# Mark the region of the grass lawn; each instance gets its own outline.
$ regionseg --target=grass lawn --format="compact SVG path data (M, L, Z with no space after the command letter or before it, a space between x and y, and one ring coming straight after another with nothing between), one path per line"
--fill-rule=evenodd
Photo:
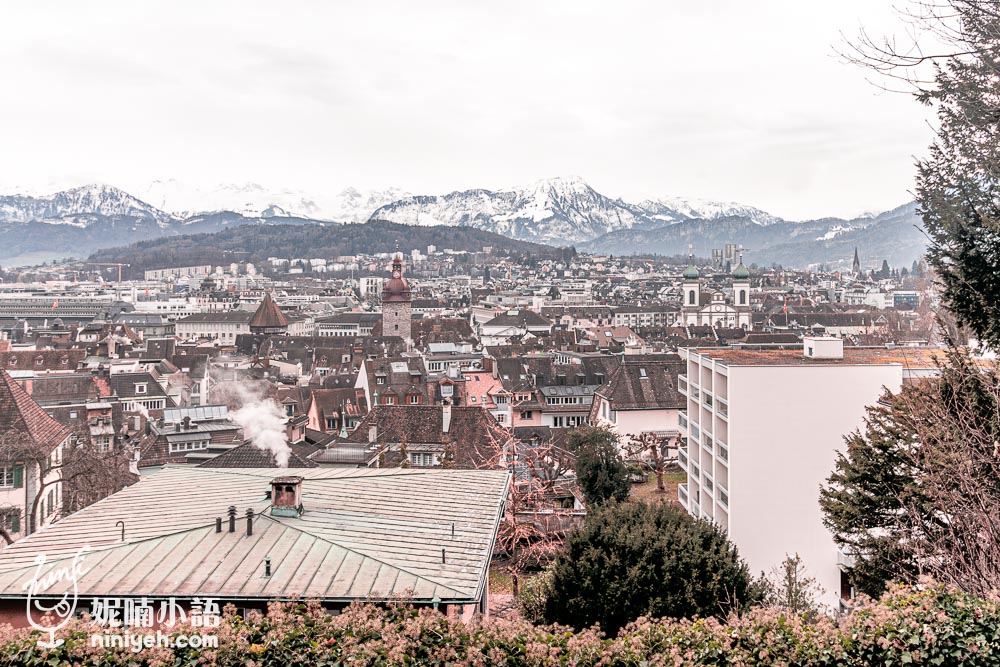
M664 477L665 492L660 492L657 488L655 473L651 472L647 475L647 480L643 483L633 485L630 492L630 498L635 500L650 501L664 500L673 502L677 502L677 486L686 481L686 474L678 468L665 470Z

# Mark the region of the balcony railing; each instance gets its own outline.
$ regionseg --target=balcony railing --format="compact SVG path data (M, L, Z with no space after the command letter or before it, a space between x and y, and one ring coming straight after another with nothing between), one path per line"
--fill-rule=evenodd
M704 486L707 491L711 494L714 489L714 483L712 478L706 473L703 478L704 482Z
M688 461L688 456L686 450L680 449L678 452L678 463L682 470L687 471Z
M728 446L721 442L717 442L717 455L720 461L728 462Z
M728 492L720 487L718 489L718 499L721 505L728 508Z
M678 499L681 504L686 508L688 504L688 488L686 483L684 484L678 484Z
M678 389L681 394L686 396L688 393L688 383L687 376L683 375L678 375Z
M697 424L689 424L689 433L690 437L697 441L700 441L701 431Z
M688 416L686 412L678 412L678 422L679 428L683 429L687 429L689 421L688 420Z
M713 405L713 395L706 390L703 394L702 402L703 402L705 406L711 408Z
M728 421L728 402L724 399L718 397L717 402L716 413L721 417Z

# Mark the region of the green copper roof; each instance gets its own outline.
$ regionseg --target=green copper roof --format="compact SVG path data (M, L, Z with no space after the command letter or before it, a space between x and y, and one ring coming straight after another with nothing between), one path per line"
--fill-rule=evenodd
M741 261L736 268L732 271L732 277L736 279L748 279L750 275L749 271Z
M684 271L683 278L686 280L697 280L700 276L698 269L695 266L691 265Z

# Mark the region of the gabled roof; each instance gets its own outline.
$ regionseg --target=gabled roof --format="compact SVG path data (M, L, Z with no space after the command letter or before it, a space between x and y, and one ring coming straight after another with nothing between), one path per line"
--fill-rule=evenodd
M686 364L677 354L637 356L634 360L626 356L621 365L613 374L606 385L597 392L611 401L611 408L615 410L642 409L683 409L686 405L686 398L679 392L677 375L683 373Z
M507 471L310 468L286 469L282 473L303 477L302 498L305 513L296 517L271 516L265 494L277 472L273 469L229 469L170 466L0 551L0 598L24 598L23 582L36 570L35 555L45 553L52 568L65 567L81 547L89 546L77 587L80 596L132 596L263 600L312 598L343 602L406 595L416 602L471 603L481 598L509 481ZM215 531L215 517L224 517L230 504L238 508L237 532ZM47 589L48 595L61 596L72 583L67 578ZM245 509L253 510L253 535L246 535ZM262 576L265 555L274 563L272 577ZM126 524L124 541L117 521Z
M253 442L248 440L243 444L225 452L198 465L200 468L279 468L273 452L266 451L256 446ZM317 467L316 463L301 457L294 451L290 450L287 467L296 468L308 468Z
M40 453L48 453L68 437L69 431L42 409L6 371L0 370L0 429L4 434L15 433L26 438L40 449Z

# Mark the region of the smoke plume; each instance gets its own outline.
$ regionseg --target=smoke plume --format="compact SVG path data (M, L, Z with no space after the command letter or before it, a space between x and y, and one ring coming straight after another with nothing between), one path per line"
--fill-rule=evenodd
M287 440L285 426L286 416L277 401L264 394L269 387L268 383L228 382L226 388L225 403L231 407L230 418L243 429L244 435L254 446L273 455L278 467L287 469L291 450Z

